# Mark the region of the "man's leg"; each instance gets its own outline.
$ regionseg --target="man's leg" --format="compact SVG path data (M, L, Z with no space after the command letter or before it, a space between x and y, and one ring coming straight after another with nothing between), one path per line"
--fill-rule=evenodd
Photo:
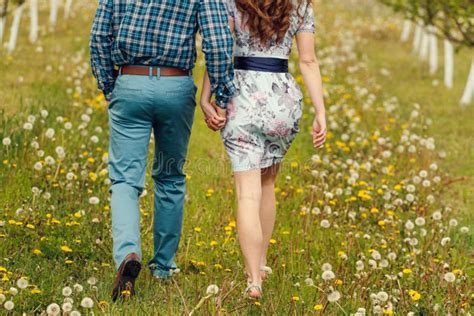
M155 187L154 232L154 256L150 262L149 266L154 276L160 278L168 278L176 267L174 259L180 239L183 217L183 209L185 197L186 181L183 166L185 162L195 109L195 90L191 78L182 78L184 83L177 83L182 89L178 95L164 95L156 105L156 121L154 125L155 145L155 155L152 174ZM169 91L176 90L177 79L168 80L161 78L160 86L163 91Z
M110 137L109 160L109 172L112 183L111 191L113 250L117 271L127 255L134 252L141 260L140 224L139 197L143 190L145 178L146 163L151 129L151 114L147 110L146 98L142 90L129 88L137 85L136 81L141 81L146 78L120 76L117 81L112 102L109 109Z

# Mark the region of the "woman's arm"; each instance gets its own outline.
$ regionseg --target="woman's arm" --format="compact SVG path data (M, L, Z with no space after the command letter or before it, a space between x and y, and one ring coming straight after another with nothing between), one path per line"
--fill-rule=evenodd
M204 114L206 118L206 122L209 128L216 130L220 129L224 127L226 122L226 111L218 107L211 101L212 97L211 88L211 84L208 73L206 68L203 79L203 84L201 94L201 107ZM231 17L229 17L229 26L232 33L234 33L234 19Z
M314 47L315 47L314 34L307 32L299 32L296 36L297 44L299 55L299 67L316 112L316 116L313 125L313 145L317 148L323 145L326 139L326 120L322 81L318 60L317 60Z

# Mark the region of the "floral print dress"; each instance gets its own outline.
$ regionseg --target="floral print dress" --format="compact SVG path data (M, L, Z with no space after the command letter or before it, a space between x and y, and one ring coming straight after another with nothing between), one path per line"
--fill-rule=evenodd
M221 133L224 145L232 163L233 172L238 172L266 168L281 162L299 130L299 123L302 113L302 93L294 78L288 73L275 73L235 69L235 82L237 93L229 104L227 111L227 122ZM236 7L235 0L227 0L228 15L235 21L235 47L234 56L239 57L266 57L288 59L291 51L294 37L299 32L315 32L315 26L312 6L303 5L292 14L290 27L282 42L277 43L274 39L266 47L262 47L257 39L253 39L243 23L241 14Z

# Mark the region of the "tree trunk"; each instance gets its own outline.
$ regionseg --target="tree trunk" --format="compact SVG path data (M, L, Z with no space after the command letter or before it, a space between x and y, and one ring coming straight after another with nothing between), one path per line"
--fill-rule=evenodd
M50 0L50 9L49 22L49 26L50 30L54 30L56 28L58 11L59 1L60 0Z
M64 19L68 19L70 16L73 0L66 0L65 6L64 9Z
M451 89L453 87L454 67L454 49L452 44L449 40L445 39L444 42L444 67L445 71L444 76L444 82L446 87Z
M0 49L2 46L4 33L5 31L6 17L8 6L8 0L4 0L0 9Z
M35 43L37 41L38 37L38 0L30 0L30 33L29 38L31 43Z
M473 98L474 94L474 57L471 63L471 66L469 74L467 83L461 101L461 105L464 106L470 104Z
M413 23L409 20L405 20L404 22L403 29L401 35L401 42L405 43L406 42L408 41L410 35L412 24Z
M438 68L438 42L436 32L436 30L434 26L430 26L428 29L429 35L429 58L430 72L431 74L435 74L437 72Z
M8 53L12 53L15 49L18 36L19 29L22 15L23 14L24 4L21 4L13 10L13 20L10 32L10 36L8 45L7 46L7 51Z
M420 48L419 55L420 59L424 61L425 61L428 59L429 47L429 33L427 29L427 27L423 27L422 31Z
M421 37L422 33L422 29L421 25L417 22L416 24L414 37L413 40L413 53L418 53L420 48Z

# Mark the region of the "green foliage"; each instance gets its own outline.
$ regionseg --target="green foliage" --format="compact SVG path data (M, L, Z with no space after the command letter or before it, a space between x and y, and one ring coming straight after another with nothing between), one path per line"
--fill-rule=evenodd
M440 33L453 42L461 45L470 47L474 46L474 0L383 0L379 0L383 3L393 8L395 11L400 12L408 18L426 25L433 25L438 29Z

